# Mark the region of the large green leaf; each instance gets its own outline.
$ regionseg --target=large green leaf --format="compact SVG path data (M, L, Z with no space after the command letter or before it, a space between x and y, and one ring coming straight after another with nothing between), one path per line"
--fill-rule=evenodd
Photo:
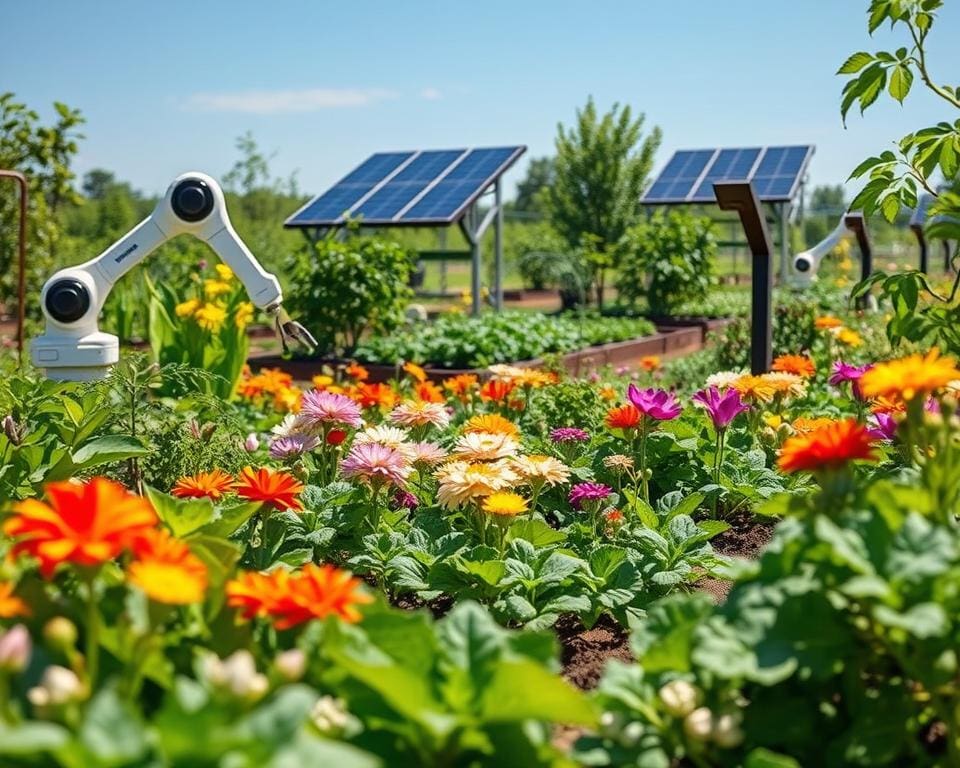
M524 518L516 521L511 525L508 534L508 540L525 539L537 547L543 547L562 542L566 539L566 534L553 528L543 521L536 519Z
M597 713L584 694L576 689L560 677L532 661L519 660L499 663L483 690L480 706L480 717L486 722L499 722L531 719L558 723L591 726L597 722Z
M145 490L147 496L163 523L167 525L175 536L184 537L198 531L212 521L216 514L212 500L208 498L188 499L180 499L160 492L148 486Z

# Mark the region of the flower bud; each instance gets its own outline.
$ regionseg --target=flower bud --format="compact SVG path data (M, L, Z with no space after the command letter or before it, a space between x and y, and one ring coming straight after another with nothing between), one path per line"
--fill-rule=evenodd
M46 643L57 650L64 652L74 648L78 638L78 632L76 626L72 621L65 617L60 616L52 618L44 625L43 634Z
M326 695L320 698L313 707L310 717L314 725L322 734L330 736L339 734L349 724L349 716L342 700Z
M683 725L683 729L688 738L695 741L703 742L709 739L712 733L713 727L713 714L707 707L701 707L692 711L684 718Z
M715 719L711 733L711 738L716 744L722 748L727 749L735 747L742 743L744 736L740 723L742 718L739 712L729 714L725 714L721 715Z
M0 634L0 672L15 673L22 671L28 664L31 653L32 645L29 633L25 626L21 624L17 624L4 633Z
M27 694L28 699L36 707L57 706L82 699L84 695L84 686L76 674L70 669L57 665L53 665L46 668L39 686L30 689Z
M302 650L295 648L280 653L275 659L274 664L276 670L283 679L289 682L295 682L299 680L303 677L306 666L306 656Z
M12 445L19 446L23 438L25 430L23 426L17 424L12 415L8 414L3 421L3 429L4 433Z
M264 675L257 673L254 659L251 653L244 648L222 660L211 654L202 660L202 675L210 686L228 693L233 697L252 702L257 700L267 693L270 684Z
M622 729L620 743L628 747L633 747L639 742L643 735L645 730L643 723L636 721L629 723Z
M258 450L260 443L256 433L251 432L247 436L244 442L244 450L249 453L253 453Z
M688 681L682 680L673 680L660 688L659 695L667 712L674 717L685 717L693 711L700 703L702 696L698 688Z

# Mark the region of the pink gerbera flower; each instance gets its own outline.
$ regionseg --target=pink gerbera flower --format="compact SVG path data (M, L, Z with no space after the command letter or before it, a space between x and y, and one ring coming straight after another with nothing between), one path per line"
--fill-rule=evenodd
M589 435L585 430L574 427L559 427L551 430L550 435L551 440L556 443L581 442L589 440Z
M377 443L360 443L353 446L341 464L341 471L345 477L355 478L377 488L384 485L403 486L411 470L406 458L401 452L388 446Z
M316 448L319 444L319 439L315 436L299 434L293 434L293 435L275 438L270 445L269 454L272 458L279 459L293 458L299 456Z
M612 488L601 483L584 482L573 486L569 493L569 500L572 506L576 509L581 509L584 502L600 502L606 499L612 492Z
M361 411L359 405L347 396L341 394L324 391L311 390L303 395L301 409L297 417L298 423L307 428L318 429L333 425L339 425L355 428L362 426Z

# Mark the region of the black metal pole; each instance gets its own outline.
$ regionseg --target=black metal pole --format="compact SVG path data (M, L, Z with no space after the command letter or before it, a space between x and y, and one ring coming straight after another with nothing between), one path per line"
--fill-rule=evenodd
M949 274L952 270L951 255L950 242L944 239L942 242L944 254L944 271Z
M924 234L922 225L916 224L911 224L910 227L914 234L918 242L920 252L919 269L924 274L928 274L928 245Z
M865 218L861 212L852 212L845 215L845 223L848 229L855 233L861 257L861 281L866 280L872 273L872 251L867 230ZM858 305L862 310L868 306L868 296L862 296L858 301Z
M772 364L772 320L771 316L773 280L771 261L773 246L760 203L750 182L715 182L714 189L717 201L721 210L738 212L752 256L751 348L751 370L754 376L768 371Z

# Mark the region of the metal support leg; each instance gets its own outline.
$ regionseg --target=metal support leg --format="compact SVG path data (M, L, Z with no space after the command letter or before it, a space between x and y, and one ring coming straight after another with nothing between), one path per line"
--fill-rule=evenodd
M772 364L772 323L771 316L773 279L771 265L773 245L759 201L751 184L747 182L719 182L714 184L715 195L721 210L738 212L752 256L751 351L751 370L754 376L768 371Z
M480 238L474 235L471 243L472 265L471 283L472 305L472 313L475 317L481 313L481 274L482 268L481 255ZM471 230L475 233L477 225L478 211L475 203L471 210L470 218L471 220Z
M848 229L855 233L861 257L861 281L866 280L872 273L872 249L870 243L865 218L861 212L847 213L844 218L844 222ZM868 308L869 296L863 296L858 302L858 306L862 309Z
M919 267L920 273L928 274L928 245L924 234L922 225L916 224L911 224L910 227L914 234L918 242L920 252Z
M495 275L494 302L497 311L503 311L503 218L501 181L498 176L495 186L495 198L496 214L494 234L495 242Z
M783 203L780 207L780 286L787 286L789 279L789 203Z

